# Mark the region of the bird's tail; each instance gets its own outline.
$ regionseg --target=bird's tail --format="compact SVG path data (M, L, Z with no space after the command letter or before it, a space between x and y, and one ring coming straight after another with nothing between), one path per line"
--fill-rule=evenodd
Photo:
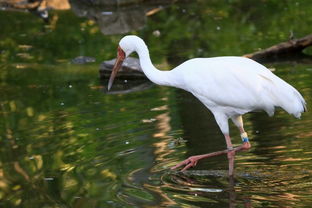
M262 97L266 112L270 115L274 115L274 107L281 107L290 114L294 115L296 118L300 118L302 112L307 111L306 103L304 99L300 93L293 87L283 80L276 76L271 73L264 73L260 74L263 82L263 88L264 92Z
M274 92L277 104L276 106L282 107L282 108L290 114L294 115L297 119L301 117L301 113L307 111L306 103L304 99L300 93L293 87L281 79L277 78L279 79L278 83L278 87L277 87L275 92Z

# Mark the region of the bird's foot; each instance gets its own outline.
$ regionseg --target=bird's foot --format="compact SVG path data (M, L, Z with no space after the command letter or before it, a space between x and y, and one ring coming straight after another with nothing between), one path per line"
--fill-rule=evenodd
M224 154L227 154L228 159L233 159L237 151L245 151L251 148L251 144L247 141L248 142L243 142L243 144L239 146L234 148L221 151L200 155L192 156L185 160L179 163L170 169L172 170L176 169L180 167L184 166L181 171L184 171L192 167L195 167L198 161L205 158L216 156Z
M207 158L210 157L219 155L224 154L228 152L228 150L222 150L224 151L220 151L206 154L200 155L192 156L185 160L179 163L173 167L172 166L171 170L176 169L182 166L186 166L180 171L184 171L192 167L196 166L197 162L201 159Z
M243 142L242 146L241 144L242 150L247 150L251 148L251 145L249 141L245 142Z
M195 167L196 166L198 161L203 158L203 155L195 155L197 156L192 156L185 160L179 163L170 169L173 170L185 165L185 167L180 171L184 171L192 167Z

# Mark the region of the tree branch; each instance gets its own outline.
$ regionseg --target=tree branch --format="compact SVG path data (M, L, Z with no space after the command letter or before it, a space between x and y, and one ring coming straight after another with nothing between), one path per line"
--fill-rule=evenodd
M273 56L275 57L283 55L288 55L292 53L300 53L304 49L307 47L312 45L312 33L308 35L299 39L290 40L286 42L282 42L282 43L275 45L266 49L249 54L245 54L244 57L250 58L256 60L270 58Z

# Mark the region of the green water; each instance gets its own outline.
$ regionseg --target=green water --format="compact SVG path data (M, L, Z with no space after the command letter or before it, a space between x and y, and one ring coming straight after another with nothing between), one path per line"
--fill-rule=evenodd
M279 109L272 118L263 113L251 113L244 116L245 126L251 138L252 148L249 152L237 154L235 162L236 175L233 181L227 177L227 157L221 156L201 161L193 170L183 173L169 171L170 167L189 156L221 150L226 147L224 139L210 112L190 94L178 89L153 85L144 90L126 94L106 94L107 80L99 80L98 69L101 62L115 57L118 41L123 35L105 35L101 33L97 23L86 18L76 16L71 10L65 11L50 11L51 23L45 23L33 14L22 12L0 11L0 173L0 205L6 207L209 207L310 207L312 203L312 112L306 112L299 121ZM273 1L245 1L205 1L165 5L159 12L147 17L144 27L129 33L141 36L148 44L153 62L160 68L169 69L189 58L203 56L241 55L287 40L291 30L297 38L311 33L312 17L312 5L310 1ZM308 102L308 109L312 109L312 62L308 59L269 63L264 64L300 91ZM96 57L96 63L81 65L72 64L71 60L79 55ZM232 140L236 145L240 144L239 132L231 125ZM130 79L125 85L132 84ZM310 48L305 53L311 54Z

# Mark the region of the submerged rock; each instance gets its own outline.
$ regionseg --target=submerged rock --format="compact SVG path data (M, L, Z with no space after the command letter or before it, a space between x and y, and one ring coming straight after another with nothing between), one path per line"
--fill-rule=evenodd
M124 60L124 61L121 68L117 74L117 80L118 78L118 77L122 79L147 79L141 68L139 61L139 59L131 57L129 57ZM113 60L105 61L100 65L100 71L99 69L100 74L100 78L104 79L109 78L110 75L113 67L115 63L116 59L111 59Z
M125 94L145 90L150 88L154 84L149 81L143 72L139 63L139 59L131 57L127 57L124 61L121 68L117 74L113 85L111 90L107 91L107 87L108 80L111 74L113 66L114 66L116 59L113 59L108 61L104 61L100 66L100 71L99 69L101 81L104 89L104 92L108 94Z
M106 89L107 83L105 83L107 82L103 83L104 88L103 88L105 93L108 94L126 94L141 91L146 90L152 87L153 85L153 83L147 80L132 80L126 83L125 83L121 81L118 81L115 83L110 91L107 91L107 87Z

